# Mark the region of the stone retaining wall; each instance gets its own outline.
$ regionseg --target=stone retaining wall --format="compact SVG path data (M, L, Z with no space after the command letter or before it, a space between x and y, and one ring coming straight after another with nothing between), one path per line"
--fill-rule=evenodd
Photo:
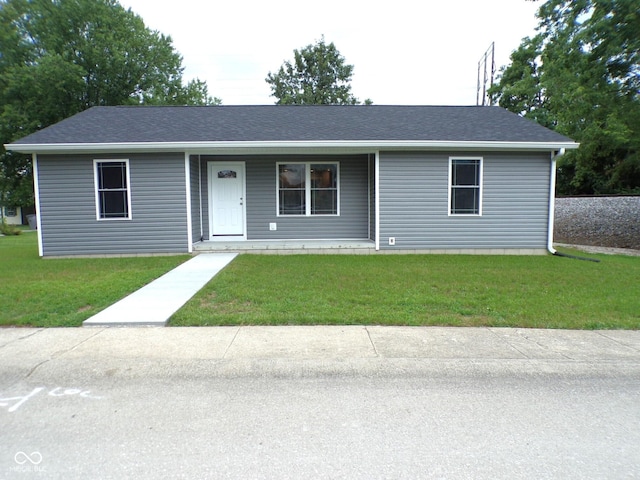
M554 241L561 243L602 246L607 247L640 249L640 196L616 196L614 197L571 197L557 198L555 205L555 220Z

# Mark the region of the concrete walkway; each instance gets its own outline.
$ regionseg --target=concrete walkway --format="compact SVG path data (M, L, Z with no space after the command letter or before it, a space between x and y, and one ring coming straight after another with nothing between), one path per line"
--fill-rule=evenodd
M517 374L545 378L551 375L575 375L625 378L637 383L640 378L640 331L582 331L494 328L351 326L243 326L236 327L100 328L0 328L0 393L6 393L8 387L25 381L37 384L48 382L65 386L92 385L103 380L117 382L132 378L171 384L171 378L187 379L268 378L392 378L413 377L436 378L495 378Z
M163 365L172 370L182 363L191 374L201 366L209 375L279 373L292 372L301 375L314 372L376 374L386 369L416 372L449 362L478 366L483 362L525 367L536 371L574 364L630 369L637 375L640 371L640 331L604 330L597 331L491 328L352 326L232 326L220 327L121 328L0 328L0 373L21 378L37 367L61 362L70 368L72 364L95 373L111 368L138 374L153 366Z
M221 270L233 260L238 253L216 253L214 254L200 254L135 292L83 322L83 326L165 326L169 318Z

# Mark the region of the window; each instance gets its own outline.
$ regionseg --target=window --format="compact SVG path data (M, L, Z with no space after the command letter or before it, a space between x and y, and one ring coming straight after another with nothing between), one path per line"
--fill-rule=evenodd
M4 213L6 217L16 217L17 215L17 208L15 207L4 207Z
M482 158L463 158L450 158L450 174L449 215L481 215L482 189Z
M220 179L233 179L237 178L237 172L232 170L221 170L223 171L218 171L217 176Z
M338 200L338 163L277 163L278 173L278 215L339 215Z
M96 188L96 211L98 220L119 219L131 219L131 211L129 183L129 165L128 160L94 160L95 190Z

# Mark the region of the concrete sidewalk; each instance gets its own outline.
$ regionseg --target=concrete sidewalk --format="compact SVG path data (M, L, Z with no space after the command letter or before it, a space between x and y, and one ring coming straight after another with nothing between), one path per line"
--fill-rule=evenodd
M386 478L561 479L570 478L597 479L640 478L640 431L637 427L640 410L640 331L586 331L468 328L351 326L97 328L33 329L0 327L0 477L61 479L114 478L276 478L280 479L317 478L382 479ZM16 464L26 458L40 462L34 476L32 463Z
M236 257L238 253L215 253L198 255L121 300L83 322L83 326L165 326L169 318L221 270Z
M175 364L196 361L248 361L254 365L262 361L281 360L285 363L292 360L315 361L326 364L356 360L362 363L396 359L427 360L460 360L473 362L482 360L519 361L548 361L640 365L640 331L585 331L494 328L348 326L246 326L240 327L173 327L160 329L66 328L37 329L25 328L0 328L0 364L5 372L13 367L18 371L28 370L52 360L61 361L79 360L95 362L96 369L107 360L132 367L155 363Z

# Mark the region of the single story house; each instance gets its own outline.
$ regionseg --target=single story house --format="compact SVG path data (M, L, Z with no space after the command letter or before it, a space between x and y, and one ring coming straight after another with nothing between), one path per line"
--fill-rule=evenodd
M33 155L40 256L162 254L207 250L400 252L535 254L552 250L552 240L556 157L578 145L570 139L499 107L461 106L270 106L190 107L146 106L94 107L6 146L7 149Z

